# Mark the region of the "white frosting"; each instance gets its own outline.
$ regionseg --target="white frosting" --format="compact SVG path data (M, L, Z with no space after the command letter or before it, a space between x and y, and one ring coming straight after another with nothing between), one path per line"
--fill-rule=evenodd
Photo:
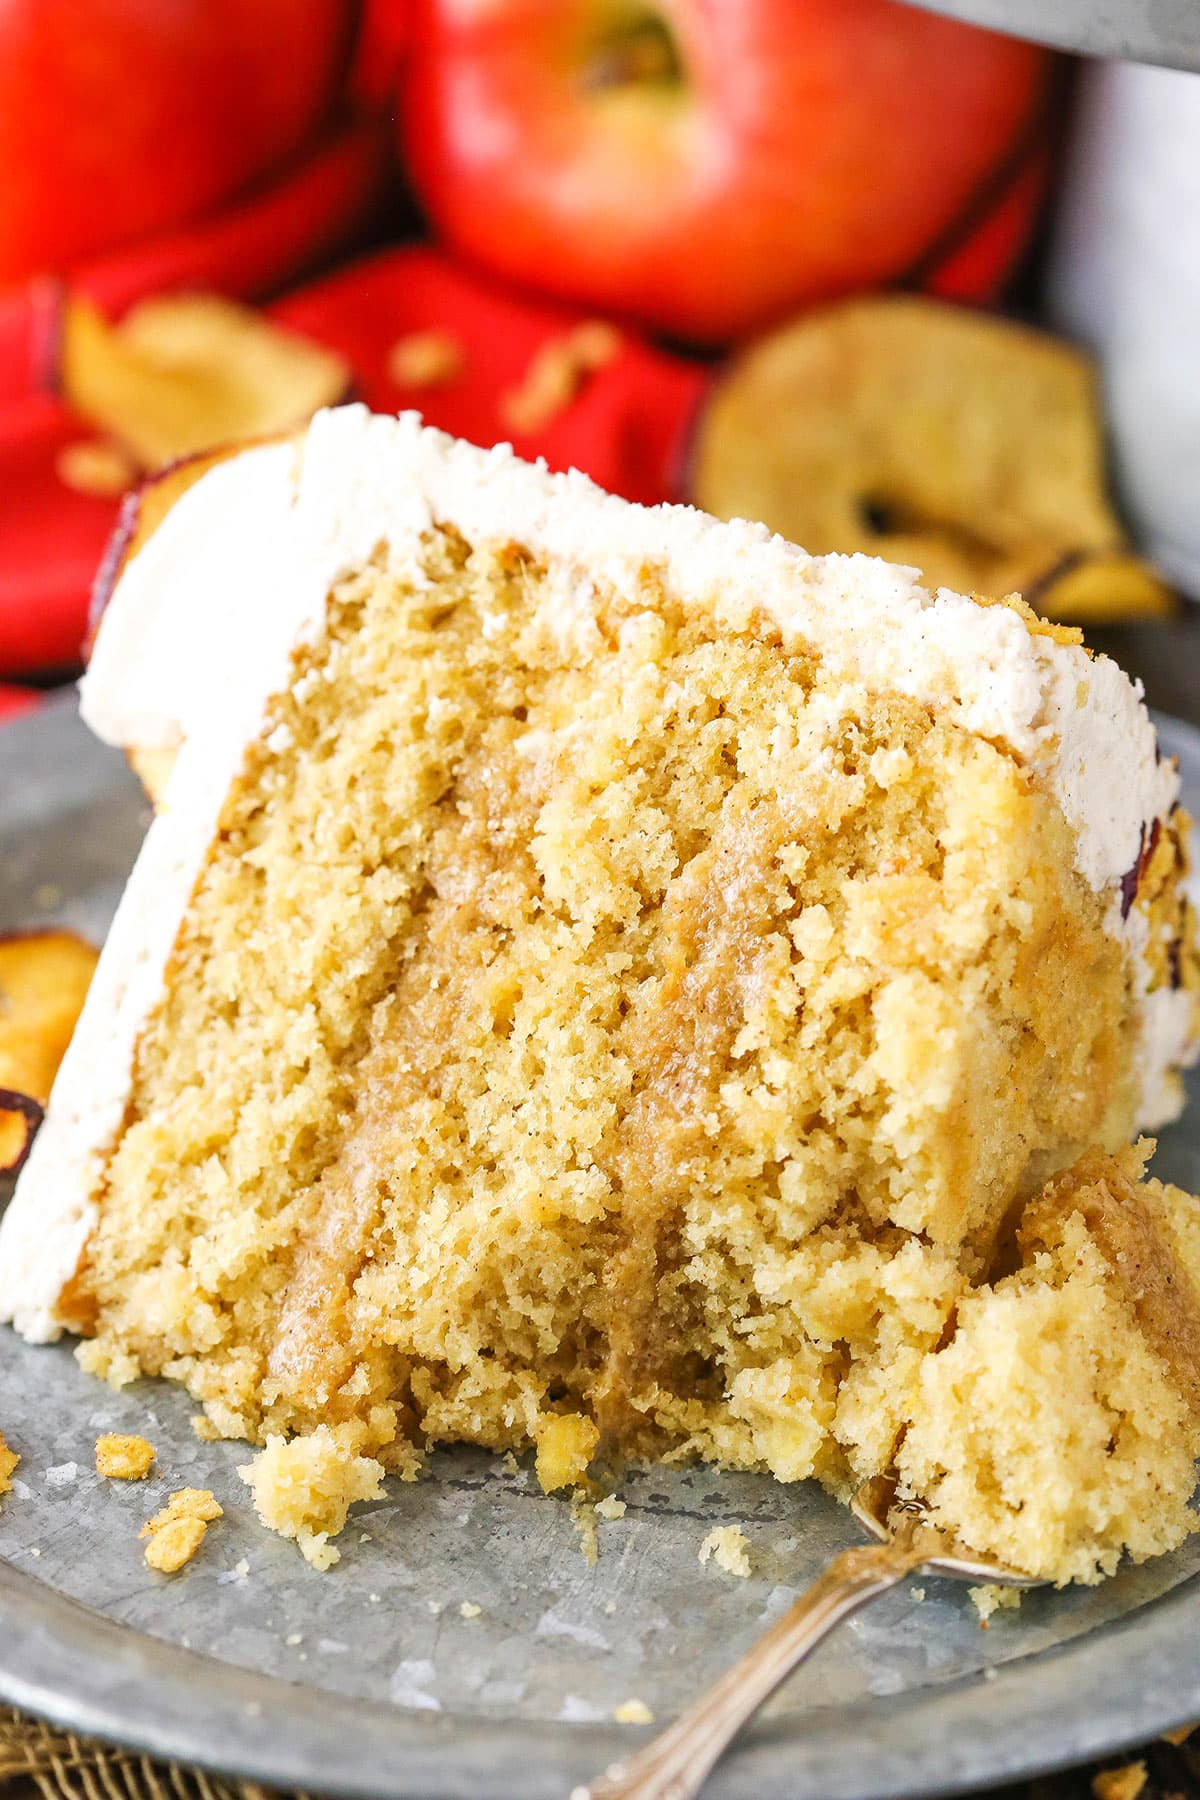
M785 639L817 645L828 671L857 686L902 692L1013 751L1054 794L1076 832L1078 869L1095 891L1109 896L1108 927L1125 938L1146 988L1136 916L1121 920L1119 882L1136 860L1147 820L1166 816L1179 791L1175 768L1156 759L1155 737L1138 689L1113 662L1029 632L1015 611L921 588L914 572L861 556L812 558L755 524L722 524L688 507L638 508L602 492L578 472L556 477L499 447L487 452L423 428L415 414L389 419L353 406L317 415L302 446L254 448L208 472L179 502L123 573L104 617L82 691L83 715L102 738L124 747L180 749L162 812L151 827L105 947L88 1002L0 1237L0 1312L31 1338L54 1335L59 1291L74 1269L93 1220L95 1174L121 1125L139 1027L161 994L164 965L207 851L223 799L250 743L262 732L268 699L286 684L291 651L320 628L330 587L385 543L392 563L416 569L422 535L435 520L453 523L468 540L519 540L547 563L553 627L568 641L588 631L595 588L632 586L649 563L678 601L731 623L755 610L774 618ZM1144 997L1143 1053L1147 1122L1160 1122L1178 1106L1169 1069L1183 1059L1189 1030L1188 1005L1169 994Z

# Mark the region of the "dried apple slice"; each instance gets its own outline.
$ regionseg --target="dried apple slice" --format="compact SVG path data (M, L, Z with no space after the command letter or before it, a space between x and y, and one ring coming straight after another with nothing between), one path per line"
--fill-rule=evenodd
M0 939L0 1173L13 1173L25 1158L80 1012L97 959L97 951L77 934L60 930L12 934Z
M921 569L927 585L997 596L1014 590L1036 592L1039 609L1056 618L1093 619L1161 612L1171 605L1170 589L1129 550L1106 489L1103 435L1094 370L1084 354L1052 336L991 316L907 295L860 299L802 317L736 356L700 418L693 453L693 499L710 513L761 519L812 552L864 551Z
M74 295L66 301L62 326L61 381L64 395L73 408L108 434L147 470L236 441L284 433L302 424L317 409L345 397L351 381L349 366L336 354L267 320L254 310L216 295L168 295L141 302L114 326L90 303Z
M0 1177L13 1176L18 1173L27 1157L44 1115L44 1108L30 1096L15 1090L0 1087Z

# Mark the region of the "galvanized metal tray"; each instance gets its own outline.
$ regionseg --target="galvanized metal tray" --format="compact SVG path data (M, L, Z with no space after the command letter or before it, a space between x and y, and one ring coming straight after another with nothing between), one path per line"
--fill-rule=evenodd
M653 1470L626 1480L624 1518L599 1524L599 1563L585 1562L568 1504L539 1496L531 1474L470 1450L436 1456L427 1477L357 1511L338 1568L321 1576L257 1524L236 1470L245 1448L196 1440L187 1395L160 1382L116 1394L79 1372L68 1345L31 1349L0 1327L0 1427L23 1456L14 1490L0 1506L0 1697L78 1729L286 1788L416 1800L556 1800L645 1733L612 1721L615 1706L637 1697L665 1720L751 1641L855 1529L845 1513L814 1488L699 1471ZM1107 1752L1200 1714L1200 1541L1094 1590L1034 1594L983 1632L962 1590L933 1582L895 1594L848 1626L788 1685L711 1781L712 1800L853 1800L962 1791ZM141 795L119 759L96 746L64 704L0 730L0 929L59 919L100 937L146 822ZM145 1568L137 1528L172 1487L212 1486L226 1508L197 1559L176 1579ZM93 1472L93 1440L104 1429L145 1431L159 1450L153 1478L142 1484L102 1483ZM755 1572L741 1581L697 1560L700 1543L712 1525L738 1521L750 1540ZM1167 1133L1158 1167L1178 1181L1200 1185L1200 1133L1195 1122ZM1164 742L1180 754L1193 801L1200 800L1200 732L1167 721Z

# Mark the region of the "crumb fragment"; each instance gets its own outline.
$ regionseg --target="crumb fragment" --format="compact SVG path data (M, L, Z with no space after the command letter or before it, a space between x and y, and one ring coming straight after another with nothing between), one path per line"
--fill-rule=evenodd
M207 1528L205 1521L194 1516L180 1515L170 1519L151 1534L144 1553L146 1564L161 1573L175 1573L193 1557L203 1541Z
M146 1477L156 1457L155 1447L143 1436L106 1433L97 1438L95 1446L95 1466L97 1474L105 1478L121 1480L140 1480Z
M169 1496L167 1504L144 1525L139 1535L143 1538L149 1537L176 1518L188 1516L206 1524L223 1516L223 1509L211 1491L186 1488L174 1492Z
M627 1509L627 1503L610 1494L596 1503L594 1509L596 1516L609 1521L619 1520L624 1517Z
M10 1449L0 1433L0 1495L8 1492L11 1488L11 1478L13 1473L21 1460L19 1454Z
M396 341L389 353L387 364L388 376L400 386L423 388L441 386L453 380L464 371L466 359L464 347L460 339L446 329L432 328L408 334Z
M538 1480L544 1492L549 1493L581 1481L599 1441L599 1430L591 1419L580 1413L550 1415L542 1421L538 1429L535 1468Z
M1198 1727L1197 1721L1193 1721L1161 1733L1161 1739L1177 1747L1184 1743Z
M653 1710L642 1700L635 1697L627 1700L615 1707L612 1716L618 1722L625 1724L651 1724L654 1719Z
M117 444L100 440L74 442L64 446L55 459L55 472L63 485L80 494L103 499L116 499L131 487L138 477L138 467L129 455Z
M381 1497L384 1469L375 1458L356 1453L354 1432L322 1424L311 1433L288 1440L277 1434L268 1435L265 1448L237 1472L250 1489L259 1518L270 1529L296 1542L310 1566L325 1571L340 1560L340 1554L328 1541L344 1528L350 1507L358 1501Z
M1136 1800L1146 1785L1148 1777L1147 1766L1144 1761L1137 1761L1114 1769L1100 1771L1092 1777L1091 1787L1096 1800Z
M571 1522L579 1538L581 1551L588 1567L596 1567L599 1557L599 1545L595 1510L590 1497L585 1489L579 1487L572 1496L570 1507Z
M175 1573L195 1555L204 1539L208 1524L223 1515L223 1510L211 1491L188 1488L171 1493L166 1506L142 1526L139 1537L148 1540L144 1554L148 1566L162 1573Z
M190 1423L194 1436L202 1442L213 1442L220 1441L222 1434L208 1414L200 1413L192 1416Z
M1014 1610L1021 1605L1022 1590L1016 1587L996 1584L969 1587L968 1594L979 1615L982 1628L986 1629L991 1616L998 1610Z
M711 1557L723 1571L740 1578L747 1578L752 1574L748 1542L740 1526L716 1527L707 1535L700 1547L698 1555L700 1563L707 1563Z
M621 334L615 326L604 320L583 321L570 331L543 344L530 362L520 385L501 397L500 408L505 423L515 432L526 433L541 429L574 399L588 376L612 362L621 349Z
M473 1619L479 1617L482 1612L482 1607L471 1601L465 1600L460 1604L459 1611L461 1616L465 1619Z

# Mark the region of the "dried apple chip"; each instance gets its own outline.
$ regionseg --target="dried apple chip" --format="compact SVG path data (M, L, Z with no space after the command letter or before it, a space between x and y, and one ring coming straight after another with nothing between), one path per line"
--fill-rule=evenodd
M29 1152L44 1115L44 1108L30 1096L9 1088L0 1087L0 1176L12 1176L19 1172Z
M1009 321L915 297L895 295L860 299L802 317L736 356L699 421L693 456L693 498L716 516L758 518L814 553L863 551L919 568L928 586L998 597L1014 590L1036 595L1038 609L1050 617L1089 621L1168 611L1174 604L1170 589L1129 550L1106 488L1103 432L1094 369L1085 355L1059 339Z
M349 366L335 353L275 324L250 308L211 294L175 294L142 301L114 325L80 296L69 296L64 306L60 374L65 399L148 470L235 441L286 433L303 423L319 408L346 397L351 381Z
M14 1173L27 1153L82 1006L98 956L94 948L72 932L53 930L0 937L0 1173Z

